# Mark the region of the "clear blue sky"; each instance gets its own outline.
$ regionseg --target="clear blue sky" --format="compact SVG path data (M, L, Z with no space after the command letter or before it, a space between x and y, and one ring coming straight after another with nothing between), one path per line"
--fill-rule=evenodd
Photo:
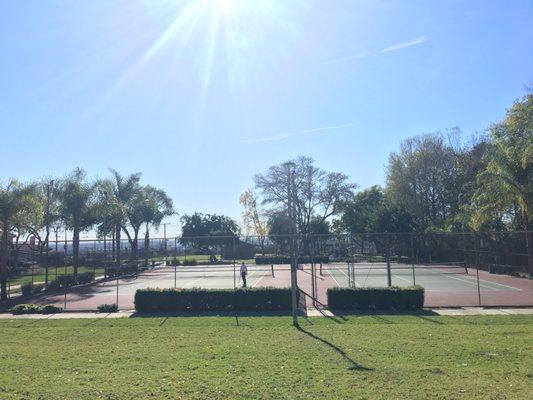
M80 165L92 176L105 176L110 166L124 173L143 172L145 182L165 189L173 197L178 213L217 212L240 218L239 194L253 184L253 175L272 165L300 155L311 155L322 168L344 172L363 188L384 182L386 159L404 137L459 126L466 136L503 117L505 110L533 79L533 1L405 1L250 0L2 1L0 7L0 133L1 137L0 180L16 177L25 181L47 176L60 176Z

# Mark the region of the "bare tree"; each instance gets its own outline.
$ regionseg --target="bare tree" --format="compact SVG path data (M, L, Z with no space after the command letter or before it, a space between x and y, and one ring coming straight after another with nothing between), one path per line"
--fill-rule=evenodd
M255 235L258 239L261 247L261 251L264 256L265 252L265 241L268 234L268 230L267 221L258 203L258 197L256 193L250 189L247 189L240 197L240 202L244 208L242 215L244 226L247 234Z
M295 189L294 193L295 213L298 232L306 236L310 231L312 220L316 223L322 223L341 211L341 205L345 202L352 199L357 185L348 181L348 176L342 173L326 171L315 166L313 158L302 156L292 161L295 163L294 172ZM270 167L265 174L259 174L255 176L255 187L261 191L263 199L263 204L271 205L276 209L286 209L288 202L288 170L284 163Z

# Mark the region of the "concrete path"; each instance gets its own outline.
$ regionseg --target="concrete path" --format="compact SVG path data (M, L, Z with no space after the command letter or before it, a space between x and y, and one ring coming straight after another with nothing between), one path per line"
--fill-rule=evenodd
M451 316L493 315L533 315L533 308L492 308L467 307L463 308L453 308L447 309L443 308L435 309L423 309L424 314L431 312L436 315ZM13 315L9 313L0 313L0 319L77 319L84 318L89 319L120 318L131 317L135 311L120 311L116 313L77 312L67 312L47 315L37 314ZM319 316L333 317L335 314L328 310L322 310L311 309L307 310L307 317L321 317ZM396 315L403 315L400 313L393 313ZM382 311L381 314L386 314L386 311ZM411 314L416 315L416 311ZM371 315L368 312L364 313Z

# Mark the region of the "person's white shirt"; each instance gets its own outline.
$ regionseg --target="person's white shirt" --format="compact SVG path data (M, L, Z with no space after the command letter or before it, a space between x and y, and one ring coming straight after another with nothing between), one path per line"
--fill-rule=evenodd
M244 264L242 264L240 268L240 273L242 274L244 274L242 273L247 274L248 270L246 265Z

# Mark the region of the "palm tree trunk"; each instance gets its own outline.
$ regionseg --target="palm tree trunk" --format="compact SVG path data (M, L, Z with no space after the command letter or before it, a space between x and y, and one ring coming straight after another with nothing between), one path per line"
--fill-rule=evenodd
M149 234L148 229L145 234L144 245L145 266L146 267L148 267L148 261L150 254L150 243Z
M73 230L73 269L74 279L77 280L78 271L79 263L79 239L80 231L79 227L75 226Z
M116 242L116 259L117 267L120 267L121 261L121 227L119 223L117 223L116 226L115 240Z

